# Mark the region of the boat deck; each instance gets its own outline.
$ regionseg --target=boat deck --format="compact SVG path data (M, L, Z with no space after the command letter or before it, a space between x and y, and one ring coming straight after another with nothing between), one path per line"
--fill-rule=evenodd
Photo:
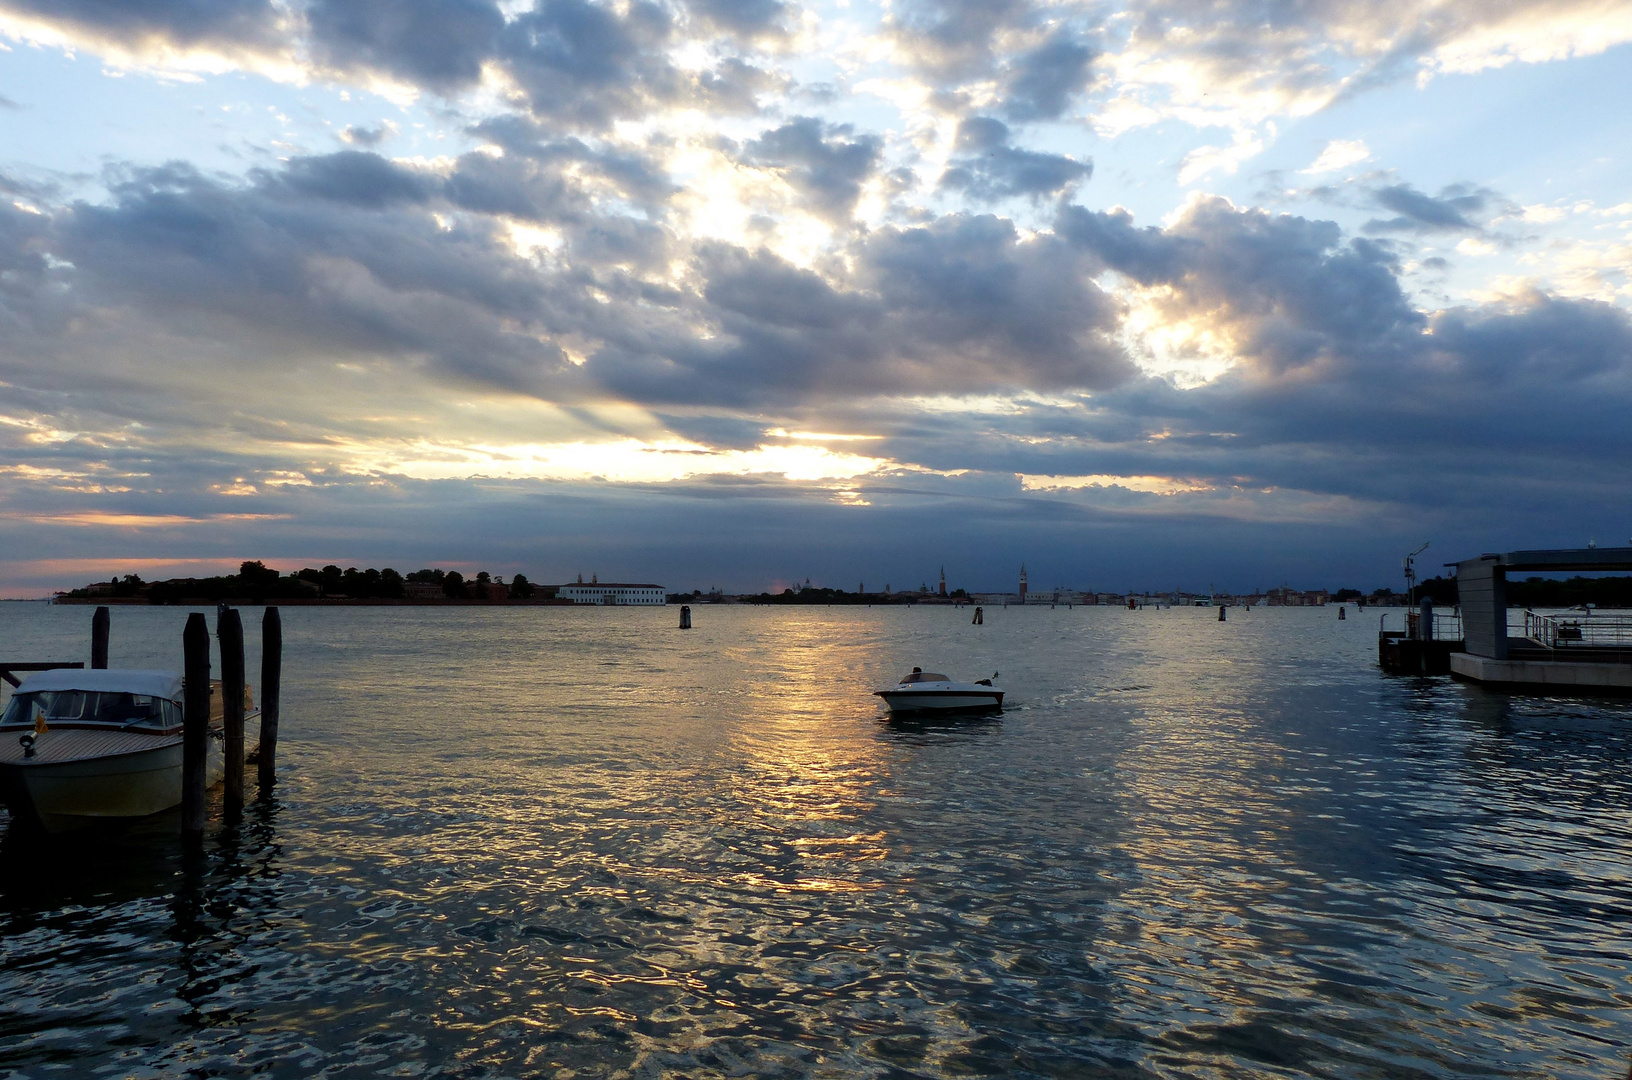
M16 763L43 764L135 753L182 742L181 733L161 734L149 732L60 727L35 735L34 756L26 757L19 737L32 732L32 728L13 728L0 731L0 765Z

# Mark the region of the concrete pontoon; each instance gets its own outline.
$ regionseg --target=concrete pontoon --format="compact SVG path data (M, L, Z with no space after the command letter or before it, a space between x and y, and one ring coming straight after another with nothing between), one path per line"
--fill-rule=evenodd
M1465 648L1449 656L1451 675L1496 687L1561 692L1632 693L1632 619L1626 615L1573 612L1561 615L1526 612L1523 635L1515 637L1510 631L1506 588L1508 573L1592 573L1632 571L1632 547L1520 551L1487 555L1455 563Z

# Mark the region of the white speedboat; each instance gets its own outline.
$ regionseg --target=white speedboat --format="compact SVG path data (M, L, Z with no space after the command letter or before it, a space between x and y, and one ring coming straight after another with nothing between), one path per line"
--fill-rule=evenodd
M1005 692L994 687L991 678L970 683L955 682L943 674L924 672L915 666L894 688L874 691L875 696L881 697L891 712L988 710L1001 708Z
M53 669L30 676L17 689L0 718L0 795L14 817L36 822L50 832L66 831L102 820L148 816L179 805L182 798L183 679L178 672L164 671L91 669ZM219 682L212 685L212 715L206 762L206 786L220 782L225 772ZM256 718L246 694L246 751L256 746L249 720Z

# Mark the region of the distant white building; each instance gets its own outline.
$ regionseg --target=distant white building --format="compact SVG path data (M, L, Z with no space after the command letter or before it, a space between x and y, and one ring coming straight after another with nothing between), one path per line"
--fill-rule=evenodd
M586 584L580 581L559 586L558 597L577 604L612 606L643 605L666 605L665 589L660 585L648 583L600 583L596 580Z

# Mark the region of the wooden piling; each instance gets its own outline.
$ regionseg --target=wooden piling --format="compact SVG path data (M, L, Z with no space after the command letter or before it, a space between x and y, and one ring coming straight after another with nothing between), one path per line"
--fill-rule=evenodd
M692 628L692 617L690 605L682 605L680 613L680 617L679 628L683 630Z
M263 796L269 792L275 780L275 761L279 722L282 636L281 631L281 619L278 607L267 607L263 618L261 702L261 725L258 756L258 785Z
M219 614L217 628L218 643L222 664L223 721L225 766L224 785L224 809L229 816L241 811L244 799L245 725L245 671L243 633L240 613L237 609L229 608Z
M983 608L977 606L975 609L972 624L977 625L983 625L984 621L983 612Z
M182 832L184 840L201 843L205 825L206 797L206 764L209 736L211 675L209 634L205 614L196 612L189 615L183 635L184 657L184 706L182 804Z
M1218 621L1223 622L1227 621L1226 617L1227 605L1220 605L1219 608Z
M108 665L108 649L110 625L109 609L105 606L98 606L93 614L91 656L91 669L106 669Z

